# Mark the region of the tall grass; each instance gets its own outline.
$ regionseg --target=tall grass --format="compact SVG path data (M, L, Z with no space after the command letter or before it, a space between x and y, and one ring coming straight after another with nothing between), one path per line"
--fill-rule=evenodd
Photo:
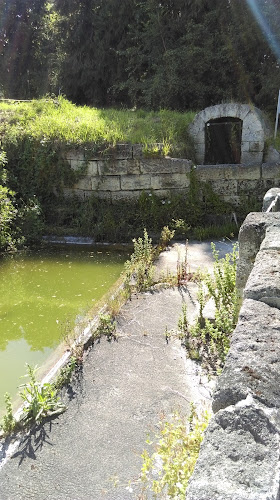
M119 142L140 143L146 144L161 143L165 144L165 152L181 155L191 150L187 129L194 116L193 112L182 113L164 110L157 112L150 112L142 110L123 110L90 108L86 106L82 107L77 106L68 101L63 96L53 99L48 98L35 100L29 102L9 101L0 101L0 133L8 134L9 140L16 140L25 136L44 141L58 141L71 147L79 145L85 146L96 145L103 149Z

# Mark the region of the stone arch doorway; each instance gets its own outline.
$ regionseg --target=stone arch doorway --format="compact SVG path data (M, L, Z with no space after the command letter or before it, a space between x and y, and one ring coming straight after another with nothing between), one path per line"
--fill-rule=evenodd
M269 135L269 129L263 116L260 110L249 105L234 103L225 103L206 108L195 116L193 123L189 127L189 132L193 138L197 164L228 164L232 163L249 164L260 164L263 162L265 138ZM222 146L219 148L213 146L219 142ZM232 141L233 135L236 135L236 139ZM222 139L218 141L217 136ZM209 131L205 131L208 127ZM216 148L216 152L212 151Z
M243 123L241 119L233 117L219 117L221 118L210 119L205 125L205 164L239 164L241 160L241 148L242 126Z

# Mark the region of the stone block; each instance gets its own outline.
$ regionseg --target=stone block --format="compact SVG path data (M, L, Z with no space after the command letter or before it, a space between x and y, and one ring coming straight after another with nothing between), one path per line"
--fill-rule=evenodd
M225 175L225 167L222 165L197 165L195 170L197 177L200 181L206 181L219 180L224 179Z
M91 190L92 186L92 177L90 176L82 176L74 186L74 189L81 190Z
M214 192L221 196L228 195L235 196L238 194L237 191L237 180L225 179L221 180L209 181L210 185L211 185Z
M197 143L199 144L195 144L195 152L197 156L203 156L204 159L205 151L205 143Z
M127 160L119 161L111 159L105 159L101 160L98 160L98 172L100 176L108 176L126 174L127 172Z
M121 178L121 189L124 191L132 190L149 189L151 188L151 179L150 175L122 175Z
M67 161L74 160L83 161L85 158L84 151L82 150L70 150L72 151L67 151L64 155L65 159L69 160Z
M191 170L193 164L191 160L186 159L174 158L170 158L170 161L171 173L189 173Z
M279 187L275 187L268 190L263 199L263 204L262 211L265 212L268 210L272 203L274 203L276 200L276 196L278 201L279 197L280 197L280 189ZM279 211L279 201L276 202L277 207L276 205L277 210L271 210L274 211Z
M263 213L250 213L246 218L241 227L239 233L239 257L237 265L237 287L240 289L244 288L249 275L253 267L255 259L266 233L266 228L271 224L280 226L280 214L275 213L271 214Z
M105 176L103 177L92 177L91 180L92 181L91 185L91 189L94 191L118 191L121 189L120 180L120 176Z
M270 164L272 163L263 163L262 166L262 175L263 179L279 179L280 177L280 163Z
M241 151L244 152L248 152L249 150L250 143L249 141L245 141L243 140L241 144Z
M141 173L141 169L140 164L141 160L133 159L128 161L127 161L126 165L127 169L127 174L132 175L140 175Z
M242 142L264 141L264 134L262 129L258 128L254 129L251 127L243 127L242 132Z
M200 452L193 475L188 486L186 496L187 500L277 500L279 485L279 433L273 421L273 415L267 410L246 401L242 406L232 407L219 411L211 421L208 427Z
M264 148L264 141L252 141L250 142L249 143L249 151L252 152L263 152Z
M142 193L144 191L142 190L130 190L124 191L126 190L120 190L122 191L111 192L112 200L112 202L122 200L129 200L138 199Z
M247 281L244 291L244 298L252 299L258 301L264 302L274 307L280 308L280 244L278 249L265 249L259 251L256 257L253 269Z
M96 161L89 161L87 167L87 172L89 176L97 176L98 174L98 162Z
M98 198L99 199L105 199L109 201L112 201L112 199L115 193L114 191L107 191L99 190L94 192L94 196ZM93 191L89 192L86 192L85 194L85 198L90 197L93 195Z
M246 179L251 180L259 180L261 176L261 170L259 165L242 165L233 164L229 165L198 165L196 168L197 174L200 180L207 181L221 180L225 179L240 180Z
M75 171L80 171L84 169L86 172L87 165L85 161L86 160L71 159L70 162L71 169L73 169Z
M145 159L144 158L140 160L140 167L141 173L146 174L161 174L186 173L190 172L192 164L191 160L173 158Z
M259 179L255 180L245 179L247 180L239 180L237 186L237 191L238 195L244 195L242 194L251 195L257 195L259 191Z
M132 157L132 145L130 144L125 143L123 144L119 143L115 145L112 151L112 155L116 160L127 159L131 159Z
M203 129L197 132L195 138L195 142L196 148L199 145L203 145L203 149L205 149L205 132L204 127Z
M263 160L263 152L242 152L241 155L241 163L244 164L261 164Z
M142 174L151 174L164 173L168 173L172 170L170 165L171 161L169 158L142 158L140 161L140 170Z
M241 181L244 180L252 180L259 181L261 178L261 166L259 165L254 165L250 164L252 165L239 165L233 166L231 171L232 173L232 178L236 178L236 179Z
M151 178L151 188L157 190L157 189L161 190L162 189L174 189L181 188L181 189L185 188L189 186L189 180L186 175L187 174L163 174L159 175L152 175Z
M213 402L213 410L215 414L210 423L203 441L197 463L187 491L187 500L276 500L279 496L279 464L278 453L280 442L279 436L280 426L280 361L279 357L280 339L280 311L266 304L249 299L244 301L240 313L237 327L232 337L230 350L222 373L219 378Z
M266 228L265 237L262 242L260 248L262 250L275 250L280 251L280 241L279 237L280 233L280 226L278 225L271 225ZM278 187L277 191L280 192L280 190Z
M265 156L265 162L268 163L280 163L280 154L276 149L271 146L269 146L267 152Z
M222 409L229 407L245 400L249 396L259 403L271 408L280 409L280 360L279 356L280 342L279 332L280 328L280 311L264 303L248 299L244 299L240 312L237 326L232 336L230 348L223 371L218 380L212 406L215 413Z
M135 158L142 158L143 156L143 145L141 144L133 144L132 149L132 157Z

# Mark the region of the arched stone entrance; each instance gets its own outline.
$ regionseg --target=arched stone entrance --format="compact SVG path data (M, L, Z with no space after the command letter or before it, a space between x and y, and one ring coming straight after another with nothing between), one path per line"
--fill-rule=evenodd
M194 140L196 155L196 160L198 164L261 164L263 160L264 148L264 143L269 131L261 112L256 108L246 105L234 103L217 105L205 109L196 115L192 124L190 125L189 130Z

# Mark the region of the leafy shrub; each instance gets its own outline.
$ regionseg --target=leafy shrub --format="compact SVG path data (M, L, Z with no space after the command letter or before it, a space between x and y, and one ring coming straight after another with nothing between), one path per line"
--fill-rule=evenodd
M2 421L0 425L5 436L6 435L11 434L16 428L18 424L16 420L14 419L13 415L11 399L10 395L7 393L5 393L4 397L6 408L6 413L3 417Z
M14 193L6 187L0 185L0 251L9 248L14 248L15 244L14 223L18 212L13 203Z
M57 391L53 385L48 383L40 384L36 379L35 375L37 368L33 368L28 364L26 364L27 368L27 373L25 376L30 378L30 382L20 386L21 390L20 395L24 403L23 409L24 413L24 418L22 419L28 423L34 421L37 423L42 421L45 417L52 416L62 413L66 408L64 404L58 398Z
M124 287L130 290L133 288L137 292L141 292L150 288L153 283L154 266L152 265L154 256L152 241L149 237L146 229L144 229L144 238L133 239L134 251L129 259L125 264L125 274Z
M168 495L168 498L172 498L176 500L185 500L186 490L189 480L193 472L203 438L209 419L209 415L206 411L201 417L199 417L193 404L191 412L188 422L179 412L175 412L170 419L159 423L160 432L155 436L157 441L155 451L151 454L146 450L142 453L143 465L142 464L141 479L145 485L145 489L154 493L153 498L162 498L162 494ZM147 444L154 444L148 440Z
M185 344L188 350L194 353L196 357L201 357L208 366L216 370L220 368L223 364L229 348L231 335L236 325L238 314L238 298L236 286L236 275L237 249L234 245L232 253L226 255L224 259L220 259L214 244L212 242L212 249L215 262L214 261L213 275L206 273L202 278L202 282L199 287L198 298L200 305L200 316L197 320L194 326L185 328ZM204 306L209 298L213 298L215 305L215 317L214 322L204 318L202 313Z
M106 336L108 340L116 339L116 323L113 318L111 314L107 313L105 314L100 312L99 317L99 325L95 333L95 337L99 337L102 335Z

